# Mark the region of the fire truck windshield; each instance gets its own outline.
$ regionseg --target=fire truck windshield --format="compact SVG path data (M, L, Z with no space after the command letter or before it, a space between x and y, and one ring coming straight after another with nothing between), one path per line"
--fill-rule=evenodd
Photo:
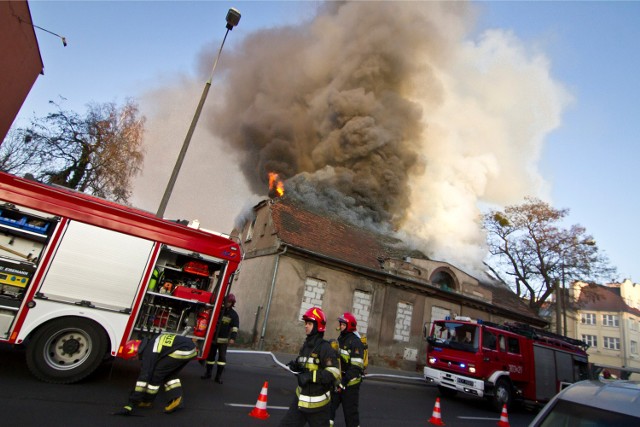
M471 352L477 352L480 338L478 325L465 323L445 321L435 321L431 333L427 341L433 346L444 347Z

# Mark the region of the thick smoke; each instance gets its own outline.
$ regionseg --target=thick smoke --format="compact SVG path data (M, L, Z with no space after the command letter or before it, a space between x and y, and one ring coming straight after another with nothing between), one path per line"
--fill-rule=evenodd
M313 196L321 204L344 216L357 216L366 223L389 223L396 227L404 223L410 203L409 181L424 171L423 145L424 137L423 107L414 97L416 90L426 90L436 103L443 99L441 83L434 79L419 89L419 76L432 75L458 41L455 37L443 37L443 28L451 19L459 20L462 10L458 4L376 2L330 3L314 19L299 26L261 31L246 38L238 54L228 63L231 70L226 81L227 101L211 119L211 130L241 154L241 166L253 191L264 192L269 172L275 172L287 180L286 190L289 197Z
M526 49L514 35L497 29L472 39L473 9L464 2L326 2L311 20L295 26L264 30L248 35L232 53L225 53L223 99L202 116L201 121L234 155L252 193L267 196L267 172L277 172L285 181L286 197L298 198L317 208L327 209L356 224L394 231L430 256L475 271L485 255L484 238L479 225L479 203L519 203L525 195L544 197L545 185L536 168L545 136L560 123L560 117L568 98L563 89L550 77L548 61L540 54Z

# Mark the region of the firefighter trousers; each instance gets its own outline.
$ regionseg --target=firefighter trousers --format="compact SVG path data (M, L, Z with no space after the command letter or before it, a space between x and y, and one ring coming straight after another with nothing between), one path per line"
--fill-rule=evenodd
M278 427L304 427L307 423L311 427L329 427L330 403L321 408L313 412L301 411L298 407L298 398L296 396Z
M207 365L212 365L217 364L222 366L226 365L226 359L228 344L224 343L211 343L210 350L206 360ZM217 357L217 363L216 360L216 355Z
M331 420L335 421L339 406L342 405L346 427L359 427L359 395L360 383L354 385L346 387L343 391L331 393Z
M191 359L177 359L169 357L162 357L157 363L151 377L146 385L144 391L136 389L132 394L130 400L134 402L152 402L156 397L162 386L164 387L165 397L170 401L182 396L182 387L180 379L178 377L179 372L184 368Z

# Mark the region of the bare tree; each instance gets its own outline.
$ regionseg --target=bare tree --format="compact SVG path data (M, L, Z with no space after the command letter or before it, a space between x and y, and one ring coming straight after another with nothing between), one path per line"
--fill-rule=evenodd
M9 172L15 175L23 175L29 173L37 167L39 162L35 151L31 149L29 138L25 136L26 131L23 129L11 129L0 147L0 170Z
M527 299L531 308L538 311L553 292L575 281L596 282L601 279L608 280L615 274L616 269L610 266L607 257L600 252L592 236L587 234L585 228L579 225L573 225L569 228L562 228L559 224L568 214L568 209L555 209L548 204L533 198L527 198L523 204L506 207L503 211L494 210L484 215L484 227L488 233L488 244L494 271L501 271L513 278L513 289L519 296Z
M10 136L0 147L0 169L15 174L30 174L40 181L70 188L119 202L126 203L130 197L132 180L139 171L144 158L144 150L142 145L145 117L140 117L137 105L129 99L121 108L114 103L89 104L85 117L74 112L66 111L56 104L58 111L41 118L33 119L30 127L12 132Z

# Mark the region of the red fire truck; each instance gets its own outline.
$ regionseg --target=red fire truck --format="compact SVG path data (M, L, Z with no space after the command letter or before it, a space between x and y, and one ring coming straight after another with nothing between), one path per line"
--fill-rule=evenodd
M566 337L518 323L495 324L457 317L455 321L449 319L434 321L427 339L427 362L424 368L424 377L427 382L437 385L442 395L452 397L458 392L490 400L497 411L516 400L529 405L538 405L548 401L564 386L582 379L587 379L589 375L587 344L582 341Z
M194 225L160 219L149 213L76 192L0 173L0 342L25 346L28 368L40 380L55 383L72 383L87 377L105 360L117 356L128 339L167 331L193 337L197 340L201 358L206 357L221 307L242 257L239 244L219 234L198 229Z

